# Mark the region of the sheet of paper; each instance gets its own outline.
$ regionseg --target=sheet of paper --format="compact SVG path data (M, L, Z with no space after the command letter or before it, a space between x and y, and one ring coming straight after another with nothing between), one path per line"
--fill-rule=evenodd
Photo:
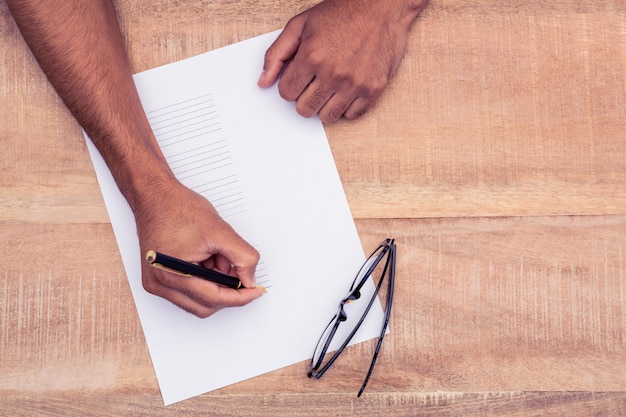
M265 51L278 34L274 32L188 59L137 74L135 80L147 115L166 158L180 181L209 199L225 219L262 254L256 277L270 289L267 294L245 307L226 309L206 319L198 319L166 301L144 291L141 282L141 256L132 212L117 188L107 167L91 141L87 142L120 250L164 401L166 405L302 361L309 360L322 330L335 312L339 301L347 292L364 256L321 122L297 115L293 104L281 100L276 87L261 90L256 84ZM378 336L382 322L382 308L377 304L356 337L355 343ZM330 371L324 378L342 378ZM303 372L302 384L309 382Z

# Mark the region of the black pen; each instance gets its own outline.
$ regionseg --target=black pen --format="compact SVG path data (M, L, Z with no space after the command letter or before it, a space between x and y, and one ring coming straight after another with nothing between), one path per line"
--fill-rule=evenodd
M146 255L146 261L155 267L174 273L185 276L192 276L200 278L235 289L240 289L245 288L239 278L224 274L214 270L204 268L198 265L183 261L179 259L150 250Z

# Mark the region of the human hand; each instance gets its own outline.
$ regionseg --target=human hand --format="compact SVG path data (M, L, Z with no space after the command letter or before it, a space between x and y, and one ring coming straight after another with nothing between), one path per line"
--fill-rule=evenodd
M408 32L411 24L425 4L425 0L326 0L291 19L277 39L266 52L263 70L258 83L262 87L269 87L280 77L278 88L282 97L289 101L296 101L296 109L301 116L310 117L317 114L324 123L336 122L342 115L348 119L357 118L365 113L371 105L381 94L405 55Z
M187 311L203 319L225 307L242 306L261 296L262 290L255 287L256 283L254 274L259 258L258 252L235 232L218 214L212 205L205 198L183 186L174 180L160 187L160 194L142 199L134 208L142 256L151 249L221 272L238 277L246 288L237 290L224 287L196 277L185 277L150 266L146 261L142 259L142 280L144 288L151 293L164 298Z

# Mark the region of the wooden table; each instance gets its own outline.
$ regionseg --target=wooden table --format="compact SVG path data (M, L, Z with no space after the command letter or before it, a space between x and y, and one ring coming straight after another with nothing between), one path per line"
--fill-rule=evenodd
M319 382L307 379L305 362L164 408L114 237L80 129L55 94L26 47L4 3L0 3L0 144L0 416L193 416L373 416L456 415L579 416L624 414L626 399L626 0L540 0L536 1L432 0L412 29L407 56L391 85L371 112L359 121L344 121L325 127L363 245L367 249L389 234L398 241L397 290L391 329L366 394L358 400L355 395L374 344L366 343L348 350L340 363ZM140 71L274 30L316 1L119 1L118 10L134 71ZM99 261L101 255L116 260L112 264Z

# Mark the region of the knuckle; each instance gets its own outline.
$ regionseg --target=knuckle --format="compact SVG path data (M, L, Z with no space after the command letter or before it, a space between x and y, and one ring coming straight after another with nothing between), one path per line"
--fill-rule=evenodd
M333 123L337 121L343 116L344 110L338 107L334 107L328 110L324 109L324 111L319 113L320 120L325 123Z
M251 265L255 265L259 262L260 258L260 253L255 248L251 247L250 246L250 250L247 253L246 264Z
M281 98L287 101L291 102L296 100L298 96L294 87L293 88L294 83L291 78L286 78L288 77L284 76L279 79L278 85L278 91Z
M380 95L387 85L389 80L388 81L388 77L382 77L376 80L375 80L373 84L370 88L372 92L374 97L376 97Z
M297 113L304 117L308 118L313 116L314 114L314 110L312 110L312 105L308 102L304 100L298 100L296 103L296 109Z
M349 120L356 119L366 114L369 110L371 102L360 98L359 102L354 104L345 112L344 117Z
M202 311L196 311L191 313L197 316L197 317L201 319L205 319L209 317L213 314L213 311L203 309Z
M368 112L369 108L368 106L365 106L352 113L346 113L345 117L349 120L353 120L359 118L364 115Z
M316 48L311 48L304 54L304 58L307 64L308 65L314 67L312 68L317 68L323 64L327 61L327 55L324 49Z
M179 303L173 303L185 311L199 318L203 319L207 318L213 314L216 310L207 307L193 306L187 304Z
M365 97L368 99L374 99L381 95L386 86L388 82L388 78L383 76L381 77L373 78L363 82L360 88L360 96Z
M326 99L326 96L320 90L316 90L312 95L309 100L306 101L306 105L307 105L310 111L314 112L319 109Z
M157 296L161 294L161 284L158 283L155 279L145 278L142 281L143 288L149 293Z
M310 117L314 115L322 106L325 102L327 98L326 94L320 89L317 89L309 95L307 95L297 100L296 104L296 108L299 114L306 117Z

